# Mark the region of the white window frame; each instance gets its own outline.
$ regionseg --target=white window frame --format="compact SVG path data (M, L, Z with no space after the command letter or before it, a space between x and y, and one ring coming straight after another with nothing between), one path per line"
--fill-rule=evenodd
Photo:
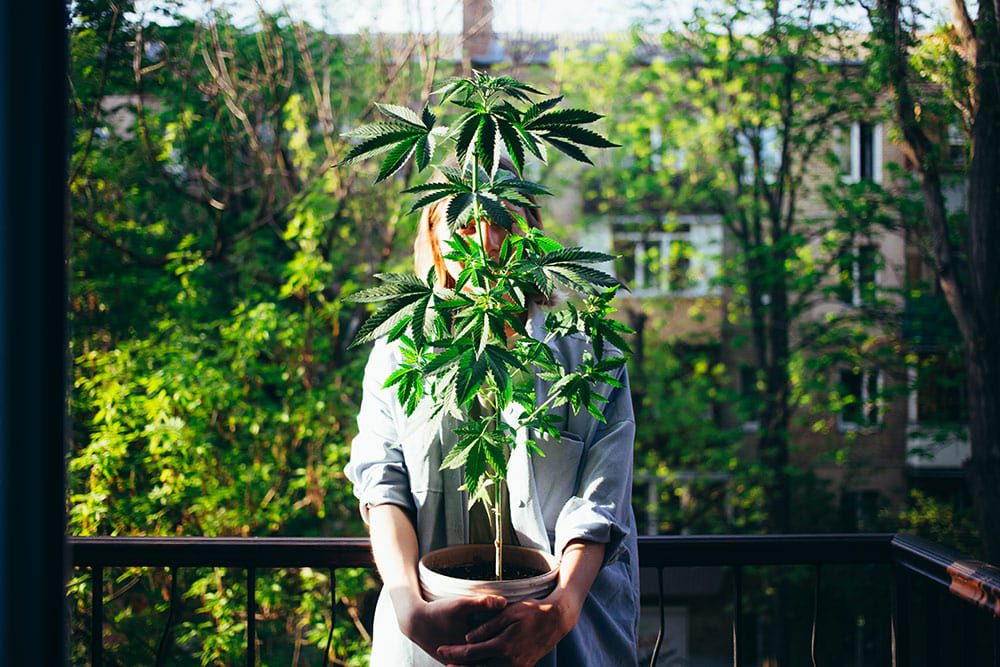
M862 248L870 247L875 249L875 253L876 267L873 276L873 288L875 297L877 299L882 280L882 269L878 265L878 259L882 254L882 248L880 244L872 242L854 243L851 247L852 260L851 265L852 289L851 302L839 301L846 306L859 307L862 305L861 291L861 271L860 252ZM838 270L838 284L840 279Z
M912 469L962 469L965 463L971 457L971 447L968 437L967 428L950 429L945 426L921 424L919 420L918 369L910 366L907 370L908 391L907 402L906 447L906 462L908 467Z
M873 407L876 411L876 419L874 423L866 424L844 420L842 408L837 414L837 424L839 432L858 432L873 431L881 428L884 422L885 410L885 402L883 398L884 386L884 373L878 367L862 367L861 372L861 403L860 408L862 417L868 409ZM869 395L869 383L872 373L876 373L876 390L878 395L874 397ZM842 371L851 369L840 369Z
M861 127L863 123L855 120L850 126L850 162L847 176L845 180L852 183L861 182ZM864 123L872 126L873 157L872 174L872 181L879 184L883 183L883 125L879 123Z
M635 271L633 276L616 276L622 282L635 285L631 293L634 297L646 297L665 296L694 298L719 294L719 288L711 285L712 279L718 274L722 240L722 223L720 215L691 215L670 216L664 223L675 225L688 225L688 231L665 231L660 229L638 232L617 231L613 225L641 221L641 217L619 218L612 223L612 248L617 240L634 243L635 253L634 263ZM669 283L670 270L665 261L670 255L671 242L682 241L692 245L696 254L688 270L695 273L693 282L686 289L672 290ZM659 247L662 262L659 285L652 287L638 287L646 283L646 262L638 260L644 256L650 240ZM706 236L708 240L699 245L695 227L709 227L717 229L718 233Z

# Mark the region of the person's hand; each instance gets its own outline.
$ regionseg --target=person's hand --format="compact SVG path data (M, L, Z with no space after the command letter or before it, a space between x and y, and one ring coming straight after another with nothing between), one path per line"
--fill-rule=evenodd
M438 646L465 642L466 635L481 619L483 613L493 613L504 609L506 602L505 597L484 595L475 597L446 599L429 602L422 601L412 606L398 618L401 632L431 656L437 655Z
M451 643L447 642L437 650L437 658L450 665L466 665L481 664L502 666L531 667L551 651L562 638L576 625L581 609L558 589L549 596L539 600L531 599L509 604L500 614L467 633L463 642Z

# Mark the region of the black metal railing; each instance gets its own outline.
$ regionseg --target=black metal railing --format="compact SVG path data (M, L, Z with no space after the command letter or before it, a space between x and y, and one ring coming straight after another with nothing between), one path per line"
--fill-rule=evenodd
M913 667L919 665L1000 665L1000 570L923 539L903 534L866 534L647 536L639 537L640 567L656 569L658 586L659 629L650 664L655 666L665 634L664 569L685 566L720 566L733 568L732 656L735 667L747 664L743 606L745 567L812 565L814 585L810 643L815 666L822 566L876 564L891 566L889 610L891 657L893 667ZM170 567L175 582L177 567L232 567L246 570L247 649L246 664L256 665L256 574L258 569L307 567L329 569L332 591L336 588L335 570L339 568L374 566L367 538L170 538L148 537L69 537L73 566L90 568L92 581L91 627L91 664L103 664L103 569L121 566ZM944 638L940 603L944 599L958 606L961 621ZM333 621L325 655L329 655ZM922 609L919 619L913 612Z

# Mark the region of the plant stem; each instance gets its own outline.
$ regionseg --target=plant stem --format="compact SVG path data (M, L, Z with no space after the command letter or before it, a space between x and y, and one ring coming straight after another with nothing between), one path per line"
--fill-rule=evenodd
M502 580L503 563L502 512L502 478L495 470L492 479L494 486L495 576L497 581ZM484 263L489 261L485 240L485 223L482 219L482 213L478 200L478 176L480 157L477 151L473 148L473 169L472 180L473 214L478 236L481 256ZM493 421L493 431L497 428L501 413L495 403L490 417ZM488 280L486 284L480 286L489 291Z
M494 492L495 540L495 576L498 581L503 580L502 573L503 556L502 553L503 542L502 533L502 480L499 476L494 479L494 484L495 488Z

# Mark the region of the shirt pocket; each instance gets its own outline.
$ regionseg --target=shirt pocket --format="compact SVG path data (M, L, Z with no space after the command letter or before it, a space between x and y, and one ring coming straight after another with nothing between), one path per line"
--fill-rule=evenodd
M537 501L541 509L546 530L550 535L554 532L557 519L567 500L576 494L580 465L583 457L584 443L576 434L562 431L558 439L539 439L538 444L544 453L544 457L533 451L531 455L532 474Z

